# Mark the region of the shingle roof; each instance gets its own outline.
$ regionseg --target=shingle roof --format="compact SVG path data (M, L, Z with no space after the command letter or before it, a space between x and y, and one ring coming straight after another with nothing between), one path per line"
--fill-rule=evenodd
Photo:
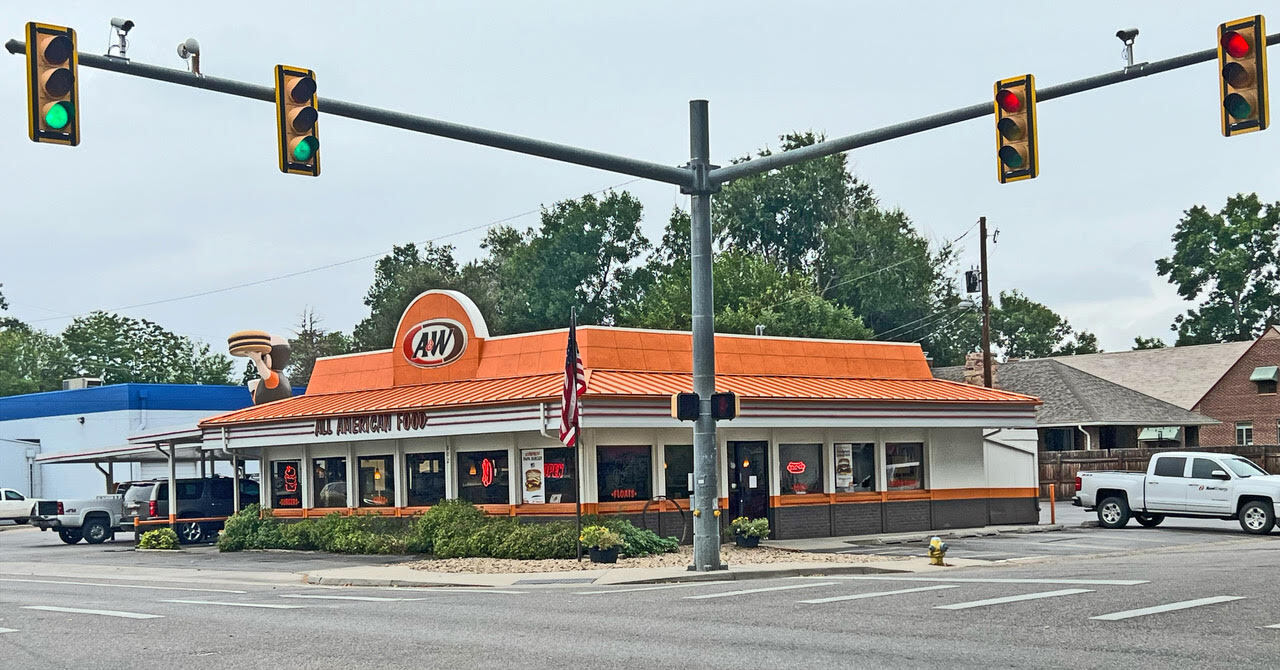
M1245 352L1254 343L1250 341L1070 356L1052 359L1065 365L1186 409L1191 409Z
M1215 420L1066 365L1061 359L1036 359L1000 363L996 375L996 382L1001 389L1039 397L1044 403L1037 412L1037 425L1041 427L1073 425L1134 425L1149 426L1214 424ZM963 381L963 367L935 368L935 378Z

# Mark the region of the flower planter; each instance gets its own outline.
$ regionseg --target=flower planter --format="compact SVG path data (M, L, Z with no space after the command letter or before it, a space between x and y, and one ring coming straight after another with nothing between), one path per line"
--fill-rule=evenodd
M735 535L735 544L740 547L749 548L753 548L758 547L761 539L759 536L751 536Z
M588 548L590 558L593 563L607 563L611 564L617 562L618 554L618 547L603 549L592 547Z

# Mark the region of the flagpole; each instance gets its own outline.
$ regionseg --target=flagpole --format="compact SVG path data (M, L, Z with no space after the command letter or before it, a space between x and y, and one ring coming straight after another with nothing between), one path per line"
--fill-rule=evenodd
M577 530L575 536L577 540L577 559L580 563L583 557L582 542L582 528L581 499L583 495L583 490L581 478L581 450L579 446L581 441L580 418L580 412L575 412L573 429L575 437L574 443L575 455L575 484L578 489L575 499L575 510ZM576 331L576 307L571 307L571 331ZM579 355L575 340L573 353L576 359Z

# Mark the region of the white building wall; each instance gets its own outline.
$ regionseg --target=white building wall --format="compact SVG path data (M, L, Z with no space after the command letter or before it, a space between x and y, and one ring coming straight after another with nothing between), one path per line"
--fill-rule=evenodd
M1036 429L989 429L984 431L984 455L991 487L1037 487L1039 482L1038 463L1038 437Z
M987 476L984 465L986 460L983 448L980 429L930 429L927 443L926 464L930 488L939 489L988 487Z

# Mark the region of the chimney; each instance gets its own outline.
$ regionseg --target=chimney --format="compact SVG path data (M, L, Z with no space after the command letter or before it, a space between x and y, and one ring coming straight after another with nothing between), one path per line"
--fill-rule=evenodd
M982 386L984 381L983 360L983 356L981 352L973 352L966 355L963 374L963 379L964 383L978 386ZM993 354L991 358L992 382L992 386L998 388L998 364Z

